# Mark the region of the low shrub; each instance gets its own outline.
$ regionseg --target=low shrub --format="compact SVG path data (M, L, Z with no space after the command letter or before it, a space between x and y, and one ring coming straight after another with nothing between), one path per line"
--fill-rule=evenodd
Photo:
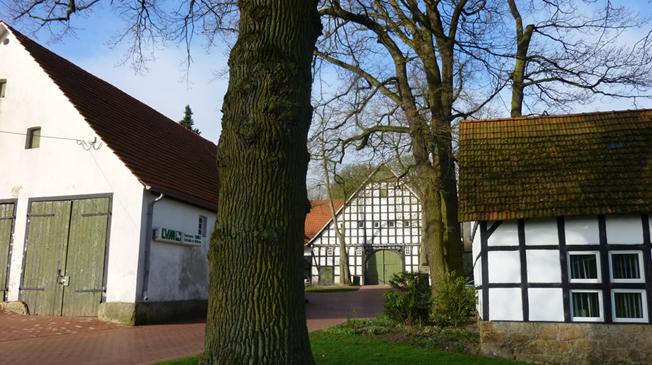
M457 276L453 274L446 274L443 279L439 284L435 292L434 305L435 311L432 315L432 320L434 324L444 327L456 327L465 322L469 321L475 315L476 295L475 288L466 284L466 278L462 276Z
M384 306L386 316L394 322L411 325L416 324L425 324L430 316L432 301L428 275L423 273L412 273L402 272L394 275L390 282L393 289L385 294L385 301Z
M326 331L337 334L348 335L381 335L389 333L393 327L393 323L386 317L381 316L373 319L355 320L348 320L344 323L338 326L326 330Z

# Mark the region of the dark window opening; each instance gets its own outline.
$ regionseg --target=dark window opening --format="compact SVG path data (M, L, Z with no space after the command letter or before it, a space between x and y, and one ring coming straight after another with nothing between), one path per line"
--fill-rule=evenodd
M644 318L644 314L642 292L615 292L614 294L615 314L617 319L640 319Z
M40 147L41 133L41 129L40 127L36 127L34 128L30 128L27 132L26 149L35 149Z
M570 274L571 280L594 280L598 279L598 273L597 254L573 254L569 256L570 258Z
M600 309L601 305L599 296L599 292L572 292L572 303L573 317L588 318L601 318Z
M612 278L615 280L632 280L641 279L641 275L639 261L639 253L611 253L611 262Z
M0 98L4 98L5 96L6 90L7 80L3 79L0 79Z

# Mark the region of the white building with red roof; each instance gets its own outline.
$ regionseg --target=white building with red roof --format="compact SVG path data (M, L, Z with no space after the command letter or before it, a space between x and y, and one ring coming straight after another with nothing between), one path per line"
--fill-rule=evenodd
M130 323L149 322L200 314L205 311L208 281L207 250L214 223L217 200L216 146L123 92L46 49L4 23L0 23L0 302L22 302L33 315L53 315L90 316Z

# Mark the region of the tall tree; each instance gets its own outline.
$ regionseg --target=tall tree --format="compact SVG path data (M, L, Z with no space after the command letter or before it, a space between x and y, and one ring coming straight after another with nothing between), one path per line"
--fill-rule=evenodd
M457 216L457 192L453 146L453 121L458 117L468 115L483 105L473 105L467 113L456 110L454 105L461 95L460 85L467 66L456 55L456 47L459 41L474 42L482 27L475 29L461 27L462 20L482 20L484 1L402 1L384 0L348 1L330 0L320 10L328 21L325 35L317 52L320 58L350 73L351 85L347 89L355 94L357 112L362 112L378 94L395 106L380 115L380 123L360 124L360 133L343 141L344 145L356 143L358 148L365 148L375 135L397 133L409 135L416 179L423 210L422 254L426 255L432 279L435 284L448 272L462 273L462 248L460 228ZM489 96L497 94L502 85L495 85ZM477 62L480 70L488 68ZM474 60L470 57L466 57L467 64Z
M229 86L223 105L222 132L218 146L217 168L219 175L219 199L216 228L209 251L210 278L208 319L203 364L313 364L306 326L303 292L303 222L308 205L305 183L309 157L306 146L312 111L310 100L312 79L311 66L314 47L321 30L316 0L242 0L236 3L239 14L237 39L229 57ZM187 13L180 16L160 16L161 7L154 7L154 2L141 1L126 7L138 22L131 25L136 39L143 34L142 26L152 26L144 32L163 30L171 24L152 24L155 20L176 19L188 31L192 32L193 22L203 20L204 26L212 29L216 22L222 24L223 9L209 1L182 1ZM17 2L19 16L30 16L42 22L68 22L76 12L92 8L98 1L25 0Z
M184 110L184 115L183 119L179 122L180 125L198 135L201 135L201 131L198 129L194 128L194 121L192 117L193 113L191 108L190 105L186 105L185 109Z
M625 32L646 25L639 18L624 7L617 7L610 1L606 0L602 2L569 0L552 0L543 2L507 0L514 27L515 53L505 55L513 60L514 67L511 76L512 82L511 117L522 116L526 95L529 89L532 103L541 102L545 106L557 106L580 101L586 101L595 95L630 99L645 96L652 88L652 32L647 33L633 44L616 41L625 38ZM601 6L593 12L587 11L586 5ZM527 12L522 15L522 8Z
M424 217L422 247L435 283L447 271L461 272L460 226L457 217L457 196L454 142L456 122L462 118L475 118L489 114L510 83L516 96L513 115L519 115L524 100L554 104L556 109L564 109L566 102L581 100L582 92L574 93L569 89L576 88L601 95L646 96L643 91L650 86L652 41L649 33L629 53L622 50L611 33L629 29L635 18L619 21L614 8L605 0L607 14L586 18L574 4L580 2L567 0L535 1L483 0L328 0L323 2L320 11L326 22L325 35L318 45L317 57L338 69L345 85L325 98L325 102L336 104L333 108L346 110L332 128L356 125L356 133L340 137L344 146L354 146L359 149L387 144L390 135L403 135L409 142L413 162L409 168L415 172L413 183L422 200ZM594 32L598 41L589 47L587 41L578 41L577 34ZM513 7L528 2L527 14L517 14ZM544 18L533 26L526 25L532 18ZM615 93L613 87L623 85L629 89ZM514 37L514 19L520 20ZM541 39L533 41L533 33ZM524 93L529 87L533 93Z

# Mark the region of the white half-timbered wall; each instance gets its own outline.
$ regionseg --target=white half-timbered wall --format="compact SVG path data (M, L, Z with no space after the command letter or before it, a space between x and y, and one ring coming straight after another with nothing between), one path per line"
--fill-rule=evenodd
M478 311L482 320L501 321L521 321L629 323L650 323L650 311L652 288L652 245L650 241L650 218L645 214L623 216L567 217L544 219L529 219L514 221L478 222L473 241L474 273L475 283L478 288Z
M419 249L421 230L421 205L416 195L402 183L390 182L370 182L358 191L337 214L337 223L344 228L346 245L348 249L350 274L362 277L361 283L364 283L365 259L375 251L385 249L398 251L403 259L404 270L408 272L419 272ZM309 243L312 249L311 277L313 283L319 283L319 267L333 267L334 283L340 283L339 267L340 259L340 250L336 231L332 221Z

